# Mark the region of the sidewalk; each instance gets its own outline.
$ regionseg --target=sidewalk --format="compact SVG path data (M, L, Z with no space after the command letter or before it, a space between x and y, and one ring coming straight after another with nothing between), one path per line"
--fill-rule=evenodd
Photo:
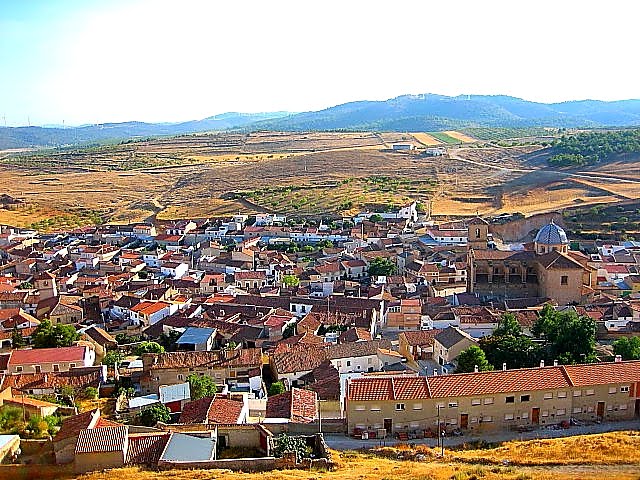
M495 443L514 440L528 440L546 438L558 438L579 435L601 433L626 430L640 430L640 419L635 419L630 421L614 422L581 426L573 426L567 429L554 430L545 428L541 428L530 432L499 432L479 435L472 432L459 437L444 437L445 448L473 442L482 441L489 443ZM401 443L408 443L426 445L433 447L437 446L437 438L418 439L402 442L395 439L389 439L361 440L337 434L325 434L324 438L330 448L338 450L352 450L376 447L382 445L392 446Z

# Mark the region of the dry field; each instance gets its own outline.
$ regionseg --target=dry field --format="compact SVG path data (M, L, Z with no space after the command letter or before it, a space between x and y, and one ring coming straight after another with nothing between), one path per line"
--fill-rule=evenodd
M443 143L432 136L426 133L416 132L411 134L417 141L426 146L435 146L440 145Z
M265 475L222 470L152 471L136 468L126 468L88 474L77 477L83 480L104 480L115 478L122 480L149 480L153 479L172 480L233 480L237 479L254 480L265 477L274 480L378 480L386 479L403 480L469 480L482 478L489 480L547 480L572 479L595 480L605 478L625 480L638 480L640 460L640 435L636 432L616 432L604 434L579 436L557 439L507 442L496 448L461 450L447 450L443 459L439 458L437 449L418 446L413 449L406 445L363 453L349 452L332 452L337 468L332 472L300 470L287 470L270 472ZM70 467L14 466L0 466L0 478L9 480L38 478L46 480L75 478ZM415 460L416 454L422 454L424 459Z
M528 214L581 205L617 202L640 196L640 183L622 183L620 179L640 181L640 164L630 162L605 164L579 177L545 169L544 157L537 146L492 147L447 146L449 155L442 157L424 157L415 152L389 152L391 143L413 141L424 143L436 141L430 134L376 133L304 133L258 132L251 134L202 134L59 153L35 152L35 157L24 154L0 158L0 192L24 198L31 207L15 211L0 210L0 222L18 226L34 225L44 230L62 230L100 220L122 223L171 218L220 216L239 212L279 212L296 215L348 215L364 209L383 208L413 200L432 205L432 214L447 216L500 213L517 211Z
M473 143L478 141L474 138L468 135L461 132L455 131L446 131L442 132L464 143Z

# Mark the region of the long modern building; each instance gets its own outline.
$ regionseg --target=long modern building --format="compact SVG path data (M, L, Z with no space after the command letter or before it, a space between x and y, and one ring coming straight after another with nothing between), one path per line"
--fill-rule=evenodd
M631 419L640 416L640 361L618 361L607 363L555 366L426 377L414 376L366 376L350 380L347 384L345 407L349 433L385 431L387 435L402 433L424 435L437 430L438 421L447 429L458 429L476 432L510 430L569 422L571 418L586 421L607 421Z

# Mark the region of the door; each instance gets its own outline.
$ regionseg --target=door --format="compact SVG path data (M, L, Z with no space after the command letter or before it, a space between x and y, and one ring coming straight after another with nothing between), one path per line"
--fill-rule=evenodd
M532 423L533 424L539 424L540 408L536 408L538 407L532 409L531 419Z
M598 416L601 420L604 416L605 406L605 402L598 402L597 405L597 418Z
M386 431L386 435L388 436L392 434L392 419L384 419L384 428Z
M640 416L640 399L636 399L635 404L635 416L638 417Z
M467 429L468 427L468 414L461 414L460 417L460 425L461 429Z

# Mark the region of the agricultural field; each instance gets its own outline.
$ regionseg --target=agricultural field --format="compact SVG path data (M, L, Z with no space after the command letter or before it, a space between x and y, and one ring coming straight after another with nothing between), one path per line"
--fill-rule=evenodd
M463 143L463 141L453 136L446 132L429 132L428 134L442 143L449 145L457 145Z
M410 134L419 142L424 145L428 147L433 146L437 146L442 144L442 142L431 135L426 133L414 132Z
M637 432L616 432L596 435L588 435L557 439L507 442L498 446L486 448L471 447L461 450L446 450L444 458L439 457L438 449L419 446L399 445L395 447L383 447L364 452L345 451L332 453L336 467L333 471L307 470L282 470L265 473L232 472L228 470L179 470L153 471L131 467L91 473L75 477L70 466L21 465L0 465L0 478L13 479L39 478L45 480L78 478L82 480L104 480L112 478L123 480L210 480L231 480L239 478L251 480L267 477L274 480L381 480L385 479L406 480L471 480L475 479L498 480L599 480L603 478L614 478L618 480L637 480L638 476L640 437Z
M389 145L399 142L427 143L428 138L416 133L325 132L312 133L258 132L250 134L203 134L124 143L119 145L59 151L15 152L0 155L0 192L26 199L28 207L15 210L0 210L0 223L55 231L101 222L127 223L171 218L225 216L232 213L276 212L300 216L336 216L351 215L363 210L386 209L416 200L435 215L446 217L519 211L526 214L588 205L629 201L640 198L640 162L628 159L591 166L583 171L568 172L550 169L547 163L548 154L542 145L529 142L510 146L442 143L448 154L433 158L421 154L422 146L411 152L392 152ZM423 133L438 141L462 142L445 133Z
M463 143L474 143L478 141L474 138L468 135L461 132L455 131L445 131L441 133L443 133Z

